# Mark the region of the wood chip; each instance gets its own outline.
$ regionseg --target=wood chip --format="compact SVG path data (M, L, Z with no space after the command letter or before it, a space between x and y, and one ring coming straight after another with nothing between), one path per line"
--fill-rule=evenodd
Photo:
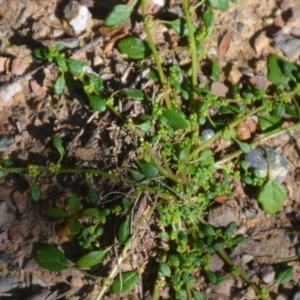
M220 56L224 56L227 52L229 48L231 39L231 35L228 31L222 38L218 48L218 55Z

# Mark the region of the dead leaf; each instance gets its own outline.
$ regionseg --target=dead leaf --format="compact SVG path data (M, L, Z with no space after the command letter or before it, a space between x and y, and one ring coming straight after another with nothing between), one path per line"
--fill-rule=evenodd
M38 84L36 80L32 80L31 82L30 80L30 86L33 92L36 96L44 96L46 94L46 90L40 85Z
M224 204L226 202L227 198L225 195L221 195L223 196L218 196L214 198L214 201L220 204Z
M117 41L123 38L129 34L127 32L123 32L113 37L104 48L103 53L105 54L111 50L114 46Z
M229 48L231 39L231 35L228 31L222 38L221 40L218 48L218 52L219 56L224 56L227 52Z
M103 26L98 29L101 36L107 37L111 37L118 33L122 30L120 27L109 27Z

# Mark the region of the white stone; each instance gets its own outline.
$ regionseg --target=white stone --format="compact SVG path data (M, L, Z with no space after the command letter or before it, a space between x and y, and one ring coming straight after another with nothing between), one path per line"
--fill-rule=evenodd
M275 272L273 267L271 266L267 266L269 267L266 267L262 269L261 270L261 277L264 283L268 283L267 284L273 281L275 277Z
M64 10L65 17L74 30L75 34L79 34L86 30L86 29L91 18L91 14L86 6L82 5L75 1L70 1L67 5Z
M10 100L16 94L22 91L22 87L20 83L16 82L3 87L1 87L0 92L0 100L4 102L6 102Z

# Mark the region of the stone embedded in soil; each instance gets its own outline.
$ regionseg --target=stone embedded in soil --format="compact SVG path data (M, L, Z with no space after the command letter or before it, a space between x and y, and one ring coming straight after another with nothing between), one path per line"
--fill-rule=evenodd
M258 85L262 90L266 90L270 84L270 82L267 78L267 77L259 75L255 76L254 76L250 78L249 77L249 82L253 85Z
M274 149L268 146L263 146L267 151L269 155L271 167L270 165L270 175L269 173L270 178L278 182L282 181L286 178L288 171L289 165L289 161L283 156L275 152ZM250 153L245 155L245 159L249 164L251 168L257 169L261 177L266 177L268 174L268 164L265 151L262 147L258 146L253 149Z
M13 148L14 138L11 136L2 136L4 137L0 137L0 151L4 151L11 150Z
M288 34L282 33L284 32L279 32L276 36L274 40L274 46L276 49L280 49L288 59L291 59L298 56L300 53L300 39L294 37Z
M231 294L231 290L235 283L235 281L233 277L227 277L222 283L217 286L212 286L212 289L213 293L219 293L223 295L225 295L229 297Z
M201 135L204 139L205 141L211 138L214 134L214 130L212 129L206 129L202 131Z
M210 270L213 272L221 271L224 265L224 261L218 256L220 255L214 254L211 256L210 263Z
M288 300L289 298L287 295L283 294L279 294L276 296L276 300Z
M208 223L213 226L216 227L225 227L232 222L236 222L237 224L238 219L232 208L227 205L219 205L221 206L212 207L209 212L208 215Z
M261 278L263 281L263 282L268 284L268 283L272 282L275 278L275 272L273 267L272 266L268 266L266 267L261 269Z
M254 48L257 54L261 54L264 49L268 48L270 40L269 39L267 36L265 31L263 31L257 36L254 42Z
M91 19L91 14L86 6L80 4L75 1L70 1L64 9L64 14L69 23L72 27L75 33L75 34L79 34L86 30L87 27Z
M217 82L213 82L211 85L210 89L211 93L216 95L220 97L226 97L227 94L229 89L228 88L224 83Z

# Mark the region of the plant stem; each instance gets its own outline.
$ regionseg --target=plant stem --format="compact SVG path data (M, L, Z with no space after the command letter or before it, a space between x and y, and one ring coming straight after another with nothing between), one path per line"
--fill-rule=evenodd
M173 181L178 183L182 183L182 180L174 174L169 170L164 169L161 165L161 164L156 157L152 152L150 148L151 147L147 147L147 152L150 156L152 161L156 167L159 171L159 173L165 177L172 179Z
M300 122L288 128L283 128L285 129L279 128L274 130L261 136L260 138L250 144L251 147L253 147L265 141L275 137L284 133L287 133L295 130L300 128ZM231 160L236 157L240 156L243 152L240 150L237 151L227 156L216 162L216 165L221 165Z
M241 269L234 265L234 264L223 249L219 250L217 252L222 259L230 266L233 267L238 268L239 272L239 276L250 286L252 287L256 294L257 295L261 294L260 293L260 290L258 286L250 280L247 276Z
M105 279L102 284L102 287L95 299L96 300L100 300L103 296L111 284L113 280L116 276L120 266L126 257L125 257L127 252L131 246L132 241L137 232L141 226L148 217L152 212L150 208L147 213L144 216L140 218L134 231L131 237L125 244L119 256L118 257L117 261L106 278Z
M171 109L171 103L169 97L169 92L166 85L167 85L166 79L162 68L161 59L156 48L150 31L151 23L150 19L147 17L146 12L146 0L141 0L141 6L142 16L144 24L144 28L146 33L150 49L151 49L157 69L159 76L160 82L162 86L163 89L166 106L169 109Z
M191 54L192 64L192 72L191 77L192 87L190 103L190 111L194 111L193 110L195 106L195 102L197 98L197 94L194 90L194 87L198 86L197 85L197 76L198 60L196 50L195 36L194 35L192 23L190 14L189 5L189 1L187 0L183 0L183 8L186 21L188 30L189 42L189 49Z
M145 192L149 192L150 194L154 194L163 199L169 201L173 200L176 195L172 195L168 193L164 193L159 191L155 188L150 187L146 184L138 183L132 180L127 178L123 178L122 176L115 173L105 172L93 169L59 169L54 172L49 169L52 167L35 167L38 174L44 173L61 174L87 174L95 176L102 176L106 178L115 180L126 183L132 186L136 186L137 190L139 189ZM0 167L0 170L6 173L13 173L28 172L28 168L24 167L18 167L6 168Z
M213 136L209 139L198 146L188 157L185 161L185 163L187 163L193 158L198 155L199 152L203 150L209 145L213 142L223 134L223 130L222 130L218 132ZM259 107L256 109L247 114L228 125L227 129L234 127L251 116L266 108L267 105L262 105L264 106ZM194 162L198 161L196 160L197 161L192 161Z
M159 271L158 270L156 279L152 294L152 300L158 300L159 298L159 290L161 286L160 286L161 284L159 275ZM161 257L160 262L166 262L167 257L167 253L168 253L167 249L164 249Z

